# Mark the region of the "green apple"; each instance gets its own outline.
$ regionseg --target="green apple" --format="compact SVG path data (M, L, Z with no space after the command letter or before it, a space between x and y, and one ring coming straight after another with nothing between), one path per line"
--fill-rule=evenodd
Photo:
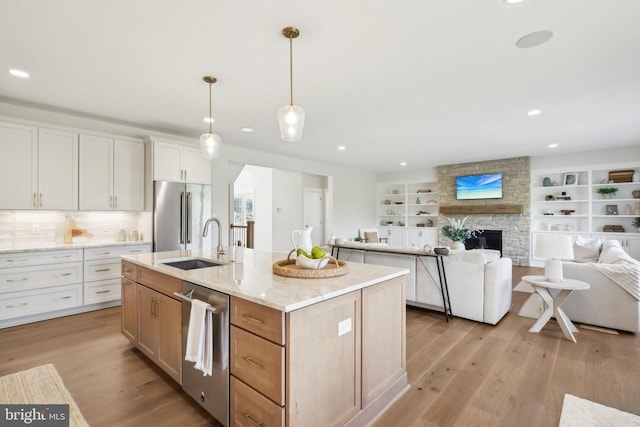
M296 256L298 256L302 255L306 257L307 258L312 259L312 256L306 253L303 249L299 248L298 247L296 254Z
M312 248L311 254L313 258L314 259L318 259L323 258L326 254L326 252L321 248L316 246Z

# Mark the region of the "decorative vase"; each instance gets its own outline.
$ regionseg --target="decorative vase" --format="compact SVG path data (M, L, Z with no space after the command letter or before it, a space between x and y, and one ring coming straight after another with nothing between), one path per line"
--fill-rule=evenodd
M452 241L450 248L452 250L465 250L465 246L463 242L457 241Z
M544 177L543 182L543 186L546 187L550 186L552 185L551 180L549 177Z

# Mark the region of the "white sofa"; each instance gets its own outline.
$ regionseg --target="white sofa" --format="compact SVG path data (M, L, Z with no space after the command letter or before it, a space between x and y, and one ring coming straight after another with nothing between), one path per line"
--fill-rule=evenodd
M483 250L471 250L467 251L452 251L450 255L444 258L444 262L453 316L490 324L495 324L510 310L512 290L512 263L510 258L500 258L499 251ZM439 285L436 258L425 256L423 252L414 248L360 244L348 242L340 246L340 251L335 251L339 259L356 262L394 266L409 269L410 274L406 277L406 304L436 310L443 310L442 294Z
M640 301L616 282L609 273L598 269L598 264L616 265L621 270L629 269L628 279L632 277L637 282L638 278L632 269L640 269L640 262L634 260L625 253L617 240L605 240L597 262L563 262L563 273L565 278L571 278L581 280L590 284L590 289L581 291L575 291L562 307L565 312L572 321L587 324L636 333L640 333ZM634 284L640 289L640 283Z
M498 251L468 250L470 251L452 251L449 256L444 258L444 263L453 315L472 320L495 325L509 310L511 306L512 286L512 262L510 258L501 258ZM417 275L417 300L413 305L437 309L442 307L442 297L434 280L437 276L437 271L434 265L427 265L430 274L420 274L420 269L424 270L424 265L419 264Z

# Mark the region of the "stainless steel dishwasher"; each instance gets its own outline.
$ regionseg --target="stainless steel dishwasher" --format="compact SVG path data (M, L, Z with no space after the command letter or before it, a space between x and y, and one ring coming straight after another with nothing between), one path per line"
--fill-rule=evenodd
M229 296L219 292L185 281L182 287L182 293L174 294L182 299L182 388L188 394L221 423L225 426L229 426ZM207 309L213 312L213 367L211 376L204 376L202 371L196 370L193 362L184 361L192 298L207 302L212 306Z

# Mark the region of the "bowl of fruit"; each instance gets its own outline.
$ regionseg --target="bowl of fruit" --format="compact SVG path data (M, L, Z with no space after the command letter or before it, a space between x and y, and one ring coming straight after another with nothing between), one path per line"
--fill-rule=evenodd
M326 253L323 249L317 246L314 246L309 254L299 247L296 252L296 265L306 269L314 269L316 270L324 268L330 260L331 256Z

